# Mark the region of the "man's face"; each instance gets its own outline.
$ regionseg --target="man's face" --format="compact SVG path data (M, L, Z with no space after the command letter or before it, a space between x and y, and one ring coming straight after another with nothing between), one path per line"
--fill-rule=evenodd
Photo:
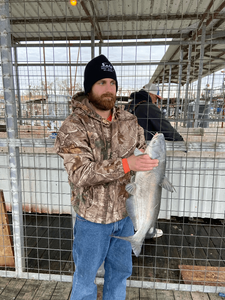
M115 104L116 98L116 81L110 78L105 78L96 82L92 87L91 91L88 95L89 101L97 108L101 110L109 110L113 108Z
M157 102L157 97L158 99L157 95L150 93L149 93L152 100L152 103L156 104Z

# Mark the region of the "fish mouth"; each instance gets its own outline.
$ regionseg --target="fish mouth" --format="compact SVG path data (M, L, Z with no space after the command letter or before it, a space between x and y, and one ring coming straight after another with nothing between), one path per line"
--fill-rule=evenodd
M159 133L157 131L153 137L153 139L156 139L158 137Z
M155 139L161 136L162 137L163 136L165 136L161 133L156 132L152 139Z

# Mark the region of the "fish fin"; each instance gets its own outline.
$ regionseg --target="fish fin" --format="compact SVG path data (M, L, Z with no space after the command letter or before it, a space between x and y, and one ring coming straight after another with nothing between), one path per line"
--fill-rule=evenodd
M163 235L163 231L160 229L153 227L147 232L147 233L145 237L146 239L157 238L162 236Z
M152 235L150 234L154 235L155 233L156 228L155 227L151 227L148 232L148 234L149 234Z
M152 238L155 234L156 230L155 226L154 226L149 229L149 230L146 234L145 238L148 239Z
M155 234L154 234L153 238L158 238L162 236L163 235L163 231L160 229L156 228L155 230Z
M126 209L128 214L132 221L134 228L137 232L138 228L137 230L136 216L135 209L134 201L134 197L132 196L130 197L126 200Z
M139 156L144 155L146 154L142 152L137 148L135 148L134 153L135 156Z
M143 240L142 242L138 242L134 240L131 240L130 243L131 243L132 249L136 257L138 257L140 254L142 248Z
M160 185L161 187L171 192L172 192L176 191L174 186L169 181L166 177L164 177L162 183Z
M126 185L125 189L129 194L134 195L136 191L136 183L132 182L134 183L130 183Z

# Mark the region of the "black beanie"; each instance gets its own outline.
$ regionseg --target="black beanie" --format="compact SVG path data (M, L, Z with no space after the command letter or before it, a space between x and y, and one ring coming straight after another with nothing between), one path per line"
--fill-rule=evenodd
M94 84L98 81L104 78L110 78L115 80L116 82L116 92L118 89L118 84L115 70L114 68L107 58L103 55L99 55L91 60L86 66L84 73L84 88L85 94L89 93L93 85Z

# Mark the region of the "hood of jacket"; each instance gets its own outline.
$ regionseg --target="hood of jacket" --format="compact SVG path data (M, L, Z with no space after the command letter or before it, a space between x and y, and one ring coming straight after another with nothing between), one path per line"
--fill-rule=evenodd
M82 91L76 93L72 96L71 100L72 110L74 106L74 104L75 101L81 102L84 98L87 98L87 95Z
M88 99L87 97L80 102L80 101L73 100L72 105L72 110L74 113L83 111L83 113L84 113L90 117L95 119L101 122L103 122L103 124L110 124L108 123L110 122L103 118L95 112L95 109L93 105ZM131 115L124 115L123 110L119 107L113 107L112 112L112 121L120 119L120 120L127 119L133 119L133 116Z
M97 114L93 105L89 100L88 98L84 98L81 102L79 102L75 100L72 103L72 109L74 114L79 113L77 114L83 113L89 117L94 119L101 124L102 137L104 142L105 148L106 146L106 141L105 136L103 133L103 127L105 126L109 127L110 125L110 121L107 120L102 117L98 114ZM113 107L112 112L112 121L117 121L115 120L121 119L121 109L116 107Z

